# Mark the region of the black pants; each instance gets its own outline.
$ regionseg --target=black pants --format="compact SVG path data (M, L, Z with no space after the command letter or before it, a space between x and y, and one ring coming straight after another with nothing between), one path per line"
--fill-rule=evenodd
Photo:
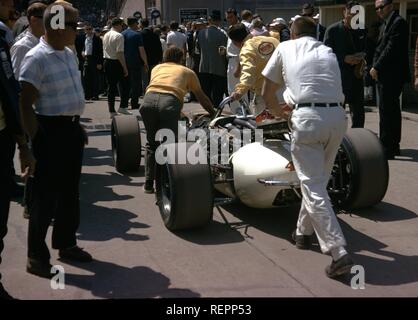
M363 80L356 79L352 79L351 84L352 84L349 92L345 92L346 99L345 103L349 105L352 122L352 128L364 128L365 121L364 98L364 84Z
M57 249L65 249L76 245L76 232L78 228L80 215L79 202L79 183L81 172L84 143L84 136L78 121L73 121L68 117L54 117L38 116L39 124L39 129L33 141L33 152L37 161L35 171L32 194L33 200L32 209L30 213L28 239L28 257L45 262L49 262L50 256L45 240L48 227L53 216L55 220L52 235L52 248Z
M227 78L212 74L204 73L200 73L199 78L202 88L204 92L211 100L215 107L219 106L220 102L223 100L223 96L227 86Z
M394 83L387 84L377 83L379 114L380 119L379 130L380 139L384 147L387 156L393 156L399 152L400 148L402 121L400 102L399 98L402 92L403 85Z
M142 93L142 71L140 66L135 68L128 68L128 77L124 78L125 85L124 83L123 89L127 91L122 94L124 101L121 101L121 105L128 106L129 98L131 99L131 105L132 109L139 109L139 98Z
M122 66L118 60L105 59L104 66L105 73L108 84L108 102L109 112L115 112L115 98L118 92L121 99L120 108L128 108L128 101L125 94L129 91L125 87L127 82L124 79L123 70Z
M3 129L5 130L0 131L0 264L2 260L1 256L4 246L3 240L7 233L7 225L9 213L10 203L13 187L14 189L14 184L12 167L14 150L15 146L15 142L12 136L7 129ZM1 273L0 278L1 280Z
M99 90L99 82L100 80L99 75L99 71L97 68L97 64L96 59L90 56L88 56L85 60L83 73L85 94L86 99L94 98L98 98Z
M155 140L156 133L161 129L169 129L174 133L175 139L177 142L178 124L182 105L176 97L169 94L155 93L146 93L144 97L144 101L140 109L140 113L142 117L146 130L147 136L146 153L145 157L146 161L145 170L145 174L146 180L155 180L155 167L156 163L155 156L155 152L161 142Z

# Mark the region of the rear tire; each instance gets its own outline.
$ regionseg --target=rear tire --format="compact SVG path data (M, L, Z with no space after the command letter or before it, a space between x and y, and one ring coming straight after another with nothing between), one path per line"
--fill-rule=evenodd
M169 230L173 231L191 229L206 226L212 219L213 214L214 192L212 181L211 172L209 164L191 164L186 161L186 164L180 164L168 155L168 163L161 165L157 165L156 188L157 205L165 225ZM174 144L176 153L180 150L188 150L194 144L190 143Z
M112 121L111 129L112 149L114 163L117 171L121 173L132 172L136 171L139 169L141 158L141 139L139 122L135 116L115 116Z
M376 135L367 129L359 128L349 130L344 138L334 166L333 175L329 187L332 185L332 180L338 181L338 184L344 186L345 192L339 194L329 193L334 204L340 208L347 209L358 209L373 206L380 202L384 197L388 188L389 178L389 169L382 145Z

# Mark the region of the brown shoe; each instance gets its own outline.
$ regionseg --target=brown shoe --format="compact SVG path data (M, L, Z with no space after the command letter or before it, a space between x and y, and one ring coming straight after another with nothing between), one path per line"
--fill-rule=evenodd
M351 268L354 266L354 262L349 254L347 254L342 257L336 261L333 260L331 264L325 268L326 275L330 278L335 278L351 272Z

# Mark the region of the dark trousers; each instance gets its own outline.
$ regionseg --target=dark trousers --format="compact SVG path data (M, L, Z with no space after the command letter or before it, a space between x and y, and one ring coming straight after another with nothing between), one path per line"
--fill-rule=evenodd
M32 208L30 213L28 239L28 257L44 262L48 262L50 258L49 250L45 242L48 227L53 216L54 224L52 235L52 248L57 249L65 249L76 245L76 232L78 228L80 215L79 200L79 183L81 172L84 143L84 137L79 121L72 121L70 117L54 117L38 116L39 129L33 141L33 152L37 161L34 175L32 195L33 199Z
M139 98L142 93L142 71L140 66L136 68L128 68L128 77L124 78L125 85L124 83L123 89L127 91L122 94L124 101L121 101L121 104L128 107L129 99L131 99L131 105L132 109L139 109Z
M105 73L108 84L108 102L109 112L115 112L115 98L119 91L119 94L121 99L120 108L127 108L128 106L126 95L128 91L125 87L126 85L126 81L124 81L123 69L122 66L118 60L105 59L104 66Z
M156 134L160 129L169 129L174 133L175 139L177 142L178 132L178 122L180 119L180 115L182 104L175 96L168 94L149 92L144 97L144 101L140 109L140 113L142 117L146 130L147 136L146 153L145 158L146 162L145 167L145 174L146 180L155 180L155 167L156 163L155 156L155 152L161 142L155 140Z
M150 65L148 71L145 71L145 68L143 68L141 69L142 79L142 94L145 94L146 90L146 89L148 86L151 78L151 74L152 70L156 65Z
M400 148L402 121L400 102L399 98L402 92L403 85L394 83L387 84L378 83L377 86L378 95L379 117L380 117L379 132L380 139L384 147L387 156L393 156L399 152Z
M223 98L224 93L227 86L227 79L228 78L212 74L204 73L200 73L199 78L202 88L204 92L211 100L215 107L218 107Z
M364 84L363 80L353 79L352 81L352 85L349 91L344 93L346 97L345 103L349 105L352 122L352 128L364 128L365 121L364 98Z
M96 61L93 57L89 56L85 59L83 74L84 81L82 82L84 83L85 95L86 99L95 98L97 98L99 93L99 82L100 80L99 75L99 71L97 68L97 63Z
M12 167L14 150L15 146L15 142L12 136L7 129L3 129L5 130L0 131L0 264L2 260L1 256L4 246L3 240L6 235L8 230L7 227L11 197L14 186L13 174ZM1 273L0 278L1 280Z

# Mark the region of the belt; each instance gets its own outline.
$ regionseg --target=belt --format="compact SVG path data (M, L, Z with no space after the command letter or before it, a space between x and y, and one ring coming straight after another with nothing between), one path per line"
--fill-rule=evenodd
M38 119L42 121L52 122L59 123L79 123L80 119L80 117L79 115L69 116L51 116L37 115Z
M299 104L296 104L295 107L296 109L304 107L338 107L342 107L342 103L303 103Z

